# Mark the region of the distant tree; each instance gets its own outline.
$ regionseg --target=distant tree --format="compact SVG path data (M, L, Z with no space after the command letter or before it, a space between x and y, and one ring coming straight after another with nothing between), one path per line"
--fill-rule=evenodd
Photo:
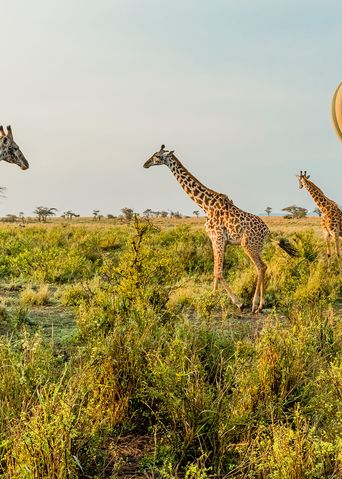
M25 222L25 218L23 210L22 212L21 210L18 214L19 219L21 223L24 223Z
M16 222L18 218L17 215L13 214L6 214L5 221L8 222L12 222L10 223Z
M168 216L168 212L166 211L161 211L161 217L164 218Z
M121 211L125 220L130 221L133 217L134 213L133 209L125 207L126 208L122 208Z
M282 209L282 211L285 211L289 213L289 214L284 217L287 219L297 219L302 218L307 216L308 210L302 207L296 206L297 205L293 205Z
M80 215L73 212L74 211L69 210L65 212L64 212L62 216L63 217L67 219L71 220L75 217L79 217Z
M143 212L143 216L147 217L145 218L149 218L153 215L153 211L151 209L147 209Z
M50 208L42 206L39 206L32 212L38 216L38 220L41 222L46 222L48 217L53 216L57 215L56 214L57 209L55 208Z
M265 212L266 212L269 217L271 212L272 212L272 208L268 206L267 208L266 206Z
M321 210L317 207L315 207L315 210L314 208L313 213L317 214L320 218L322 216L322 214Z
M107 214L107 219L115 219L116 217L112 214Z
M193 210L193 215L197 217L199 216L200 212L199 210L195 210L194 212Z
M170 217L179 219L183 217L182 216L180 212L178 211L175 212L171 211L170 212Z
M98 220L100 218L98 218L100 210L93 210L93 218L94 220Z

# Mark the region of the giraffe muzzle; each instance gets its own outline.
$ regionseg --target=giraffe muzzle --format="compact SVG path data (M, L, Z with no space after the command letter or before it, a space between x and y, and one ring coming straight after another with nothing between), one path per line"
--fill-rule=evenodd
M23 164L19 167L23 170L25 170L29 169L29 164L25 159L25 163L24 161Z
M152 165L152 161L150 159L146 161L143 166L144 168L148 168Z

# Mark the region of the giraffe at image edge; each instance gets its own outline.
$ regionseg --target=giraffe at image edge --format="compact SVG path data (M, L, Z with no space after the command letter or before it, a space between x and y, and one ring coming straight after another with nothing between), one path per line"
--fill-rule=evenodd
M327 254L329 259L331 252L331 240L333 240L335 244L335 249L337 257L340 257L340 250L339 239L342 235L342 212L336 202L326 197L322 190L315 185L309 178L310 178L306 171L300 173L297 177L299 181L299 188L305 188L309 193L322 214L321 226L323 231L323 235L327 246Z
M18 165L22 170L26 170L29 168L29 164L21 151L19 147L14 140L12 131L11 126L7 126L7 135L5 132L3 126L0 126L0 161L6 161L6 162Z
M212 243L214 258L214 291L220 282L233 303L242 310L243 305L228 285L223 276L224 254L226 245L240 245L253 263L257 271L257 281L252 304L252 312L260 312L264 305L264 282L266 266L261 257L265 240L270 237L270 232L267 226L261 218L238 208L229 197L208 188L201 183L188 171L176 157L173 151L166 150L163 144L158 152L153 154L144 164L145 168L158 165L166 165L171 171L183 189L190 197L208 215L205 228ZM291 256L297 256L297 251L287 240L283 239L277 244Z

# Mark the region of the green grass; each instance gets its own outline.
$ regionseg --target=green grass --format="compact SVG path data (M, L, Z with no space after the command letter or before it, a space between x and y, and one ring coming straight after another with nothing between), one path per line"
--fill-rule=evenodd
M0 478L106 478L125 477L206 479L210 477L274 479L339 478L342 474L342 401L340 385L342 381L342 281L338 261L327 263L322 240L315 221L292 224L278 218L273 225L275 233L281 229L300 251L299 258L291 259L272 244L267 245L264 256L268 266L266 292L266 312L262 314L238 313L222 290L214 294L211 290L213 261L210 244L198 221L158 222L158 227L138 222L131 225L95 224L3 227L0 232L0 435ZM255 271L238 247L226 253L226 276L235 292L250 306L255 281Z

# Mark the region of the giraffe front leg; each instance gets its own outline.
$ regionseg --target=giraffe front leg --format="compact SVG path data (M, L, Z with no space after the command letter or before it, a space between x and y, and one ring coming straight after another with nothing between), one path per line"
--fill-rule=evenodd
M225 241L223 236L217 236L212 233L211 232L210 237L212 242L214 257L214 277L213 290L216 291L218 287L219 282L222 282L223 288L224 288L233 304L235 305L241 310L243 309L243 305L238 298L233 292L225 280L223 276L223 269L224 257Z
M340 257L340 251L339 236L339 232L338 232L333 235L335 244L335 249L338 260Z
M235 305L240 309L238 310L243 311L244 307L244 306L239 299L233 292L226 281L223 277L223 276L220 278L222 282L224 288L234 305Z
M323 236L326 243L327 253L327 257L329 262L331 255L331 240L330 233L327 229L323 227Z

